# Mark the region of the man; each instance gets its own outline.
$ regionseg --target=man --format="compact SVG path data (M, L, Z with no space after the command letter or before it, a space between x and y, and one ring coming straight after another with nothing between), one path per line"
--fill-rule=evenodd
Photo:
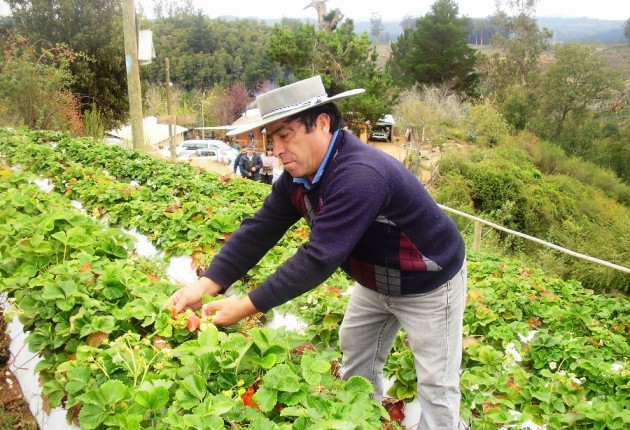
M376 400L382 398L382 368L399 329L404 328L414 355L418 379L418 395L421 407L420 429L455 429L459 420L459 371L462 349L462 326L466 281L464 242L454 223L436 204L418 180L396 159L364 143L343 129L341 116L333 101L361 93L363 89L347 91L332 97L327 96L320 77L316 76L257 96L261 119L250 128L265 126L275 154L284 165L284 171L272 186L272 191L254 216L245 220L226 243L199 280L173 294L169 302L179 311L189 307L199 309L202 295L217 295L246 274L295 222L304 216L311 229L309 240L257 288L244 297L231 297L205 304L201 313L218 326L227 326L259 311L263 313L316 287L341 267L356 280L340 331L340 345L343 355L342 369L344 379L356 375L364 376L374 384Z
M240 177L242 176L239 167L240 163L240 159L244 156L246 152L246 148L241 149L240 145L236 145L235 148L238 146L238 150L239 152L235 158L232 165L233 173L236 177L237 175Z
M238 167L240 171L242 176L248 179L253 180L260 181L260 171L262 167L262 159L260 155L255 152L255 147L253 144L249 144L246 148L246 153L239 158L238 163Z

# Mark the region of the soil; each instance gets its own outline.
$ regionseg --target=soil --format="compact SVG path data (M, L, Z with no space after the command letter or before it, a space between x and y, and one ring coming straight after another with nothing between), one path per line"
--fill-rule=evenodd
M4 318L4 311L0 304L0 370L2 373L0 380L0 428L8 430L38 430L38 425L29 408L29 406L24 397L20 386L17 380L9 368L12 357L9 351L9 347L11 339L7 331L7 324Z
M10 337L6 331L7 327L2 306L0 302L0 370L2 374L0 381L0 429L7 430L39 430L38 424L30 411L29 406L22 393L19 383L8 367L12 358L9 351ZM396 142L369 142L368 144L380 149L402 162L406 155L407 151L402 143ZM425 185L431 181L433 163L438 155L427 148L428 158L422 161L420 178ZM211 161L195 161L191 163L205 169L224 175L232 174L230 167L220 163Z

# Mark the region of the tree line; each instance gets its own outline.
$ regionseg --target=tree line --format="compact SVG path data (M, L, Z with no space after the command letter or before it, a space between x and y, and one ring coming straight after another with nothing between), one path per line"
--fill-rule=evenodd
M345 102L351 127L357 129L392 111L401 91L416 86L436 86L473 100L491 100L514 130L530 130L562 147L568 154L586 158L614 170L624 181L630 182L630 165L617 156L627 138L628 90L623 83L630 71L612 68L596 48L572 44L551 46L552 31L537 26L534 14L537 0L507 1L505 9L498 7L489 27L461 16L455 0L435 0L425 17L404 19L404 32L393 44L385 68L378 64L378 55L367 34L357 35L350 16L331 32L287 17L272 27L253 19L229 21L207 18L187 0L163 0L155 2L152 21L140 15L142 28L153 30L156 57L152 64L141 68L146 113L165 114L164 59L169 58L171 79L179 111L199 114L199 123L217 125L234 122L260 91L320 73L330 94L358 87L367 88L365 96ZM122 14L119 0L85 0L79 4L69 0L8 0L13 15L0 25L6 61L0 72L6 109L1 112L5 123L14 122L36 127L80 129L85 117L107 129L121 125L129 116L122 35ZM472 27L479 29L477 39L491 39L493 50L488 54L472 48L470 37ZM378 30L379 16L373 16L374 31ZM630 18L626 24L626 34L630 34ZM54 98L46 95L55 90Z
M491 49L477 49L470 39L471 21L460 14L456 0L436 0L424 17L404 19L404 31L392 45L389 57L383 62L367 33L356 34L351 16L329 29L287 18L272 26L253 19L229 21L208 18L188 0L157 0L151 21L139 10L141 28L152 30L156 56L152 64L141 67L144 114L166 114L165 58L169 58L171 83L177 114L196 113L198 125L227 125L237 119L260 92L320 73L330 95L354 88L366 88L366 94L341 102L349 127L359 132L387 113L395 113L399 126L412 128L415 135L439 147L457 141L488 150L524 141L523 147L537 163L526 175L563 173L595 185L626 207L630 204L630 130L627 125L630 117L630 47L620 46L603 49L581 44L552 44L552 31L538 26L534 17L537 0L505 1L492 18ZM79 3L69 0L8 0L13 16L0 22L4 61L0 66L0 126L26 126L100 137L129 118L120 2L112 0L85 0ZM566 203L554 187L541 188L537 181L527 185L528 200L518 200L523 185L510 187L507 200L493 198L494 193L473 195L474 184L485 191L489 181L482 179L498 166L483 172L468 166L442 170L457 186L442 185L441 193L454 193L441 201L453 201L498 221L512 223L526 233L561 236L560 223L578 216L573 203ZM547 207L538 203L542 198L557 202ZM595 232L596 226L580 222L576 224ZM528 207L540 209L526 216ZM630 18L625 26L630 40ZM554 198L536 193L557 193ZM498 181L505 189L511 181ZM549 218L547 225L538 221Z

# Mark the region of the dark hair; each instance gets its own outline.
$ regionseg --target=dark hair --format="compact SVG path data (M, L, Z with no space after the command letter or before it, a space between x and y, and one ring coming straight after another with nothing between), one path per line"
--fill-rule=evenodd
M272 146L268 146L266 149L266 151L273 151L273 150Z
M344 126L344 122L340 112L336 105L331 102L295 114L287 118L285 122L298 121L304 125L307 133L311 132L319 115L323 113L328 115L330 119L330 132L334 132Z

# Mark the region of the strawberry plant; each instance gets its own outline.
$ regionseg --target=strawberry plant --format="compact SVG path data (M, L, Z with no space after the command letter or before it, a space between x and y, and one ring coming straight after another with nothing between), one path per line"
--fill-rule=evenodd
M133 239L116 227L136 228L169 255L191 255L195 269L204 267L243 218L251 215L269 190L244 181L231 181L179 164L163 162L141 154L48 132L14 132L0 129L0 155L13 166L21 166L24 175L0 168L0 292L7 294L28 332L28 346L44 358L37 366L49 404L66 408L69 418L84 428L391 428L403 409L386 409L369 399L370 385L364 379L339 380L337 330L343 316L350 281L340 271L319 288L282 306L278 311L292 313L306 323L303 332L261 327L264 318L220 330L204 321L187 326L192 314L172 315L164 303L177 286L165 280L163 260L148 261L133 254ZM548 428L621 428L630 425L628 387L630 349L627 339L630 309L628 298L597 295L574 282L549 277L516 261L493 255L469 254L469 287L464 319L464 350L461 379L462 417L477 429L517 426L529 421ZM401 332L385 365L386 376L394 381L389 394L407 403L415 398L415 374L413 359ZM254 288L298 247L308 233L301 222L233 288L238 295ZM45 195L33 181L44 179L53 184L53 192ZM72 207L71 202L81 204L83 212Z

